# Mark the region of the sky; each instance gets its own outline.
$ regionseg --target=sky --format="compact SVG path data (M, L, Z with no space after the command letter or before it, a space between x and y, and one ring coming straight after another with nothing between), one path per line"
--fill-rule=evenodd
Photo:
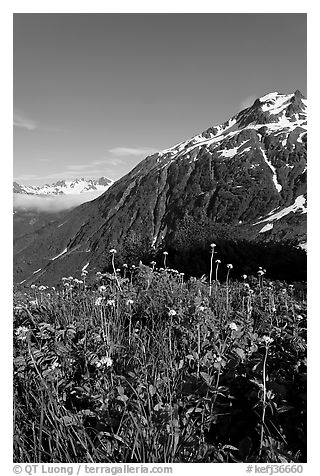
M75 13L45 14L15 13L13 23L13 116L14 120L13 161L13 178L21 184L38 185L64 179L106 177L116 180L125 174L149 154L169 147L229 118L268 92L292 93L297 89L307 96L307 15L300 13L248 13L149 14Z

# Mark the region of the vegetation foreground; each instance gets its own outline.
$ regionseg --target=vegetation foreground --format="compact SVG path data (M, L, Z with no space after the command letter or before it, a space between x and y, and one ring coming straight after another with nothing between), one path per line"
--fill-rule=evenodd
M124 267L111 273L98 274L89 282L90 272L83 270L81 279L66 278L55 288L33 285L29 290L15 289L14 297L14 462L140 462L306 462L306 297L304 288L267 280L262 269L256 277L244 277L242 282L231 282L232 265L228 265L227 279L222 283L213 279L211 268L210 280L192 278L186 281L182 273L166 268L156 269L152 266ZM216 267L217 279L219 263L217 259Z

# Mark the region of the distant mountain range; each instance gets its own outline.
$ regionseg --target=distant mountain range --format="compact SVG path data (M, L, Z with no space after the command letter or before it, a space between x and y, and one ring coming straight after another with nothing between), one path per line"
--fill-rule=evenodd
M266 245L291 243L290 260L297 254L302 260L300 247L305 247L306 239L307 143L307 102L300 91L290 94L270 93L256 100L253 105L243 110L221 125L213 126L201 133L172 147L147 157L94 201L86 203L66 214L62 220L53 222L28 246L15 255L15 280L54 283L67 273L77 274L89 262L87 270L99 271L109 262L109 248L117 248L119 257L126 259L134 249L141 252L147 248L157 250L170 249L173 264L186 266L185 259L178 258L189 254L200 266L190 265L190 272L201 272L201 257L194 259L200 248L205 250L212 241L218 243L221 255L239 262L239 268L251 260L255 249L261 262L267 254ZM289 260L281 250L277 265L281 269L281 263Z
M82 178L71 181L63 180L58 181L50 185L46 184L43 186L29 186L21 185L16 182L13 182L13 193L33 195L72 195L95 191L105 191L113 184L113 180L106 177L102 177L97 179L86 179Z

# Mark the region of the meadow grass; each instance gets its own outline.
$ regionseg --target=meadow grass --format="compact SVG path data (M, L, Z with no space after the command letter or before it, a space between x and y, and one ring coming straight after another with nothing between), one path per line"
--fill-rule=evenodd
M125 266L121 272L113 267L113 273L98 273L93 281L87 271L80 279L66 278L54 289L45 286L14 290L14 462L131 462L135 463L172 462L306 462L306 302L303 290L279 282L271 283L259 272L257 278L244 277L242 282L232 282L232 268L228 267L228 279L223 284L212 280L212 258L210 279L184 279L183 275L167 268L131 267Z

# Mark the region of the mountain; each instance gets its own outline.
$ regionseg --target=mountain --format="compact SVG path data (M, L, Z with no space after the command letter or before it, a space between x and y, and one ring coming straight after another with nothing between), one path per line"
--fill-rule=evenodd
M72 195L89 192L96 191L104 191L108 188L113 184L113 180L105 177L102 177L98 179L86 179L82 178L71 181L61 180L54 183L50 185L47 184L43 186L27 186L18 184L17 182L13 182L13 193L25 194L32 195Z
M110 262L109 249L116 248L124 260L135 250L142 253L146 249L169 249L173 264L187 266L185 257L190 256L189 272L201 272L201 263L208 260L207 246L214 240L222 257L243 267L256 255L256 261L252 262L250 270L270 257L270 267L278 266L280 276L291 276L287 264L296 269L294 261L297 257L300 268L304 266L304 254L297 246L304 246L306 239L307 102L300 91L291 94L270 93L256 100L251 107L246 108L221 125L211 127L190 139L147 157L94 201L81 205L64 216L63 221L52 223L36 242L15 255L15 280L22 281L56 282L65 274L79 274L81 268L89 263L87 270L99 271ZM285 243L291 243L290 247L283 248Z

